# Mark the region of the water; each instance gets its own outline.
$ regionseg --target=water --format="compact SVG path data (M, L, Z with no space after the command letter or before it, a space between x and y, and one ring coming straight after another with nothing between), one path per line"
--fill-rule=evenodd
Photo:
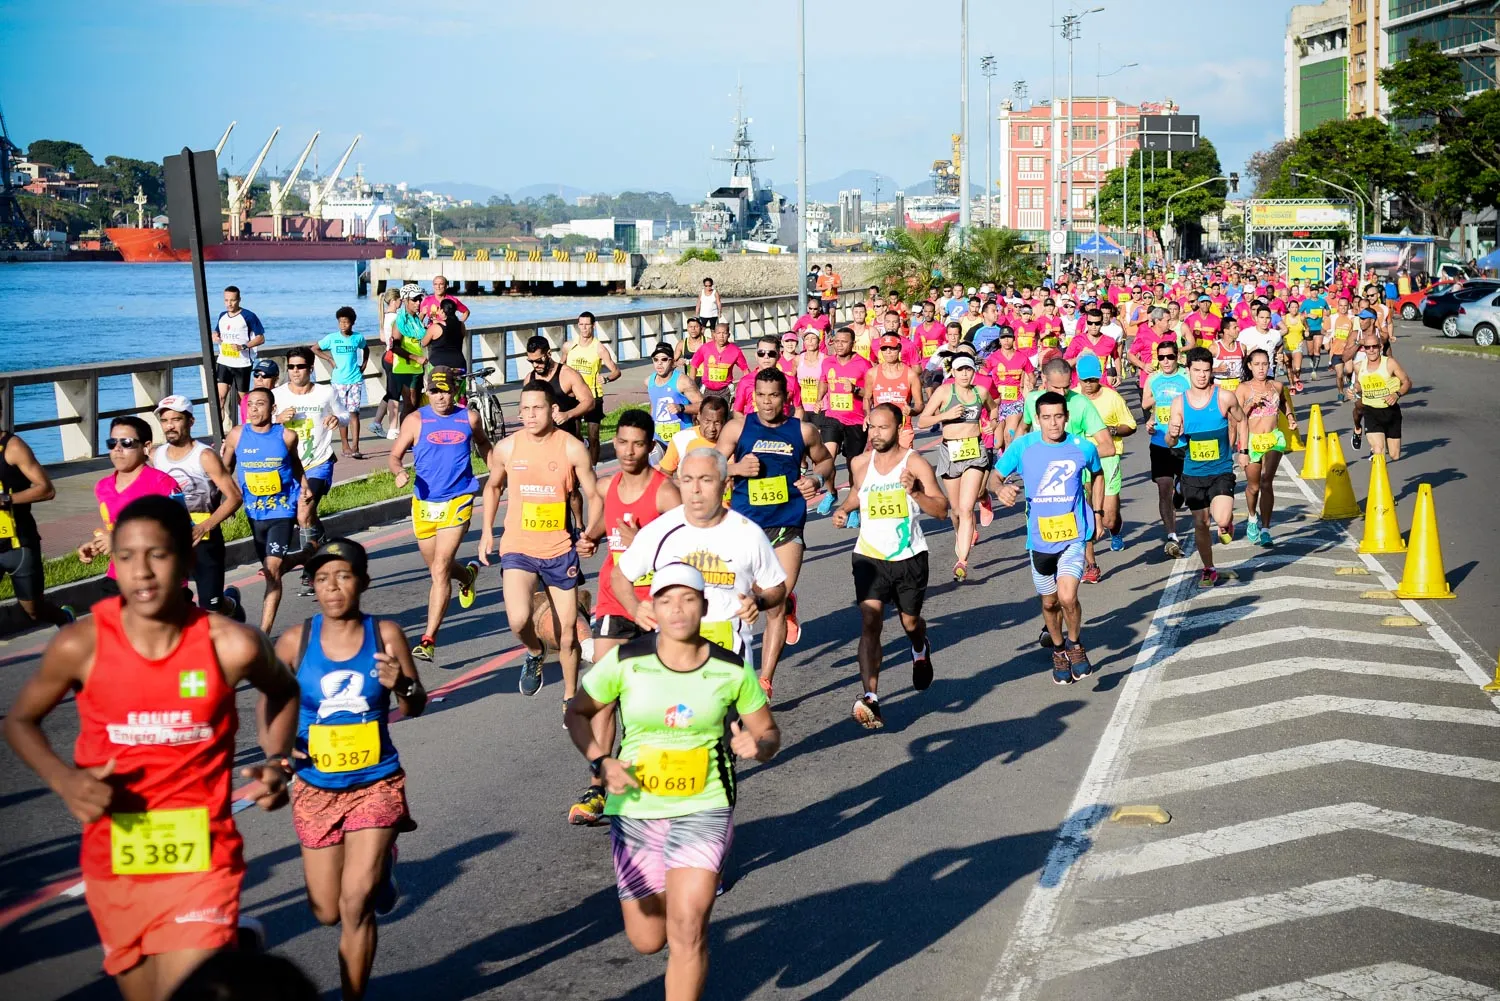
M195 352L200 348L191 267L186 264L77 263L0 264L0 372ZM360 314L356 329L372 339L377 335L377 300L355 294L360 261L317 262L220 262L205 265L213 315L222 308L220 289L232 283L241 289L243 306L257 314L265 326L268 345L307 344L336 329L335 310L347 304ZM472 310L470 325L569 317L585 309L600 313L673 305L677 299L571 295L519 297L471 296L463 300ZM17 387L15 420L23 422L58 416L51 385ZM101 379L101 410L118 409L134 403L128 376ZM43 462L61 460L60 432L55 428L23 434ZM197 369L179 369L174 376L175 388L196 395L200 391ZM208 426L201 406L197 418L200 430Z

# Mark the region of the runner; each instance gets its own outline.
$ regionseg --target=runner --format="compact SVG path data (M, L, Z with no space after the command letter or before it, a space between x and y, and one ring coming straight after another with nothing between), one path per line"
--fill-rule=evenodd
M580 420L585 426L590 460L593 465L598 465L600 446L600 430L605 414L603 395L604 385L619 379L622 375L611 349L595 336L595 315L589 311L583 311L576 321L577 339L563 346L563 363L583 377L594 397L593 407L581 416Z
M1149 448L1151 477L1158 489L1159 514L1166 533L1164 551L1171 559L1181 558L1184 554L1176 529L1176 509L1182 503L1179 482L1183 470L1185 448L1168 446L1167 437L1173 400L1187 392L1191 384L1186 374L1178 367L1179 349L1173 344L1158 344L1156 351L1157 372L1151 374L1142 392L1141 410L1150 430Z
M1283 320L1285 346L1291 355L1291 388L1293 393L1302 393L1305 389L1302 379L1303 345L1308 341L1308 335L1305 318L1300 311L1300 303L1293 298L1286 305L1286 310Z
M1354 409L1352 445L1357 450L1361 447L1363 434L1368 433L1370 456L1385 452L1390 463L1401 458L1402 416L1399 400L1411 392L1411 379L1396 359L1381 353L1382 349L1378 336L1371 330L1363 331L1357 346L1361 356L1355 357L1355 345L1351 345L1342 356L1348 365L1352 381L1359 393Z
M1194 346L1208 348L1217 340L1222 321L1220 317L1212 312L1213 302L1212 297L1206 294L1202 294L1197 297L1194 311L1185 318L1185 324L1192 336L1192 343L1186 347Z
M94 493L104 527L94 530L92 538L76 550L82 563L89 564L98 556L108 555L117 517L128 504L140 497L154 495L169 497L178 492L178 482L171 476L149 465L152 430L144 420L133 416L123 416L113 420L105 443L113 470L96 483ZM111 559L104 584L106 594L118 593L116 567Z
M245 503L245 512L251 526L256 553L262 565L265 585L260 631L269 635L281 600L283 575L296 565L298 553L294 544L299 516L305 518L306 500L313 492L298 455L298 437L291 429L272 423L273 397L269 390L252 389L248 395L247 422L232 429L225 437L224 447Z
M660 462L674 436L681 431L686 421L698 412L703 398L689 377L674 368L675 358L672 346L664 342L657 344L650 356L654 372L645 379L653 425L653 441L650 458L653 465Z
M911 647L913 689L926 690L934 679L930 645L922 612L928 584L928 548L917 514L941 520L948 518L949 506L930 464L908 446L897 446L905 413L894 404L881 402L872 407L868 423L872 451L855 456L851 464L851 491L833 517L835 527L844 528L852 511L861 510L859 537L851 557L856 602L863 623L857 658L863 694L855 700L852 715L866 730L883 728L878 689L882 655L883 620L886 606L894 603Z
M1198 587L1213 588L1220 578L1213 561L1210 517L1217 527L1220 542L1227 546L1232 540L1235 483L1234 466L1245 462L1248 452L1242 440L1235 446L1235 458L1231 458L1231 439L1241 437L1245 418L1235 395L1212 383L1214 358L1207 350L1195 347L1186 353L1190 389L1172 401L1165 444L1171 449L1184 440L1188 448L1183 463L1182 493L1193 518L1196 548L1203 564Z
M417 545L431 576L424 633L411 650L412 655L429 663L434 659L436 640L452 594L452 584L457 583L460 608L473 607L480 564L472 559L461 565L455 556L470 526L474 496L480 489L472 467L471 454L489 455L491 447L478 412L455 403L462 377L451 369L435 368L427 377L428 404L406 418L388 457L388 467L399 490L415 477L410 514ZM413 455L413 474L407 473L402 461L409 448Z
M1352 397L1346 389L1347 377L1347 367L1342 359L1350 343L1360 342L1355 332L1360 323L1350 312L1350 300L1340 297L1336 314L1332 318L1330 322L1331 331L1326 344L1329 354L1335 380L1336 398L1339 403Z
M25 441L11 431L0 431L0 576L9 576L18 604L33 622L44 622L61 627L75 621L74 610L69 606L55 606L45 595L44 563L39 530L31 510L32 504L53 500L57 492L48 474Z
M1281 455L1288 449L1285 436L1278 426L1278 416L1285 411L1289 426L1294 432L1297 426L1296 416L1281 383L1270 379L1270 353L1263 348L1255 347L1246 358L1251 377L1236 389L1237 402L1248 423L1240 438L1248 443L1248 462L1246 466L1246 502L1248 514L1246 537L1249 542L1269 547L1273 544L1269 525L1274 506L1274 482Z
M864 452L866 443L864 427L866 377L871 367L869 362L853 354L853 332L846 326L836 330L830 339L833 352L823 363L819 384L819 397L822 413L814 418L814 424L828 450L835 460L841 454L845 457L846 471L849 458ZM837 500L836 473L830 473L827 483L827 495L818 503L817 514L830 515Z
M691 357L691 371L697 374L700 380L700 390L703 396L718 396L724 398L726 403L732 403L736 367L742 372L750 372L750 367L742 351L737 345L730 343L730 332L727 324L715 327L712 331L712 339L703 344Z
M679 469L683 457L696 448L715 448L722 432L729 419L729 407L727 402L720 397L704 397L700 405L697 424L688 426L675 434L658 466L667 475L674 476ZM728 506L727 491L723 503Z
M729 506L763 530L785 575L786 602L767 605L760 670L761 683L769 693L784 645L798 643L801 631L796 612L795 588L803 562L807 504L834 475L833 460L814 426L786 415L787 386L784 375L775 368L760 372L755 380L754 411L728 426L717 444L718 451L729 460L728 471L734 478ZM804 458L812 467L811 473L803 474Z
M610 791L605 812L612 817L611 840L618 890L627 938L638 952L652 955L667 946L666 996L674 1001L695 1001L702 996L708 973L709 919L733 835L732 813L737 791L732 756L766 762L780 749L780 734L752 671L727 650L704 639L705 575L687 564L675 563L658 568L651 586L651 615L659 631L611 651L593 667L565 717L572 740ZM611 711L617 706L625 732L619 758L595 739L591 718ZM728 722L731 708L740 718Z
M1239 344L1240 330L1237 323L1232 320L1226 320L1220 331L1220 337L1209 350L1212 361L1213 383L1227 394L1232 394L1245 376L1244 367L1244 356L1245 348Z
M1079 358L1076 373L1080 383L1080 391L1094 406L1113 440L1114 454L1100 459L1105 482L1103 507L1098 510L1101 538L1108 539L1112 551L1117 552L1124 550L1123 527L1120 499L1123 483L1122 463L1125 451L1124 439L1135 433L1137 423L1128 406L1117 391L1102 384L1103 366L1098 356L1086 355ZM1095 557L1094 538L1085 539L1086 570L1082 581L1096 584L1103 575ZM1161 308L1154 307L1153 314Z
M823 311L823 300L809 298L807 305L808 312L798 317L793 326L793 331L800 333L809 328L818 330L826 338L832 326L830 318Z
M921 411L925 403L919 367L904 360L908 345L898 333L886 333L881 336L878 343L878 362L866 376L871 406L886 402L896 407L902 418L899 436L902 449L912 447L915 431L910 418Z
M537 334L529 338L526 345L527 360L532 370L531 379L549 384L557 409L553 415L553 422L567 433L581 440L583 436L578 432L578 420L594 409L595 399L587 381L573 368L558 363L552 356L552 345L545 335Z
M1100 361L1101 366L1118 357L1120 348L1114 339L1102 333L1103 317L1102 311L1091 309L1085 314L1083 332L1075 336L1063 356L1064 360L1074 363L1083 356L1095 357ZM1106 376L1101 376L1101 385L1107 387L1111 385ZM1161 320L1165 320L1167 311L1159 309ZM1155 310L1150 315L1154 323L1158 315ZM1144 368L1149 369L1149 352ZM1135 340L1139 341L1142 335L1138 333Z
M1285 360L1282 331L1272 326L1273 315L1268 306L1263 301L1252 307L1253 326L1240 332L1239 345L1247 360L1250 352L1257 349L1265 351L1270 361L1269 375L1276 375L1276 363L1278 356ZM1248 361L1246 367L1246 378L1248 378Z
M703 289L698 298L697 312L696 316L701 327L711 330L716 328L719 317L722 311L722 299L712 278L706 277L702 281Z
M1013 328L1002 327L997 347L985 361L985 369L990 372L996 383L995 394L999 402L998 419L1003 423L1004 431L996 443L1002 450L1016 437L1024 412L1023 400L1033 389L1036 372L1029 358L1016 348L1016 335Z
M199 607L228 615L242 622L246 619L237 587L225 588L226 556L222 526L242 505L243 499L238 485L216 452L209 445L193 440L194 407L186 397L173 394L158 402L155 411L166 442L156 447L151 456L152 467L168 474L175 480L193 525L194 562L193 575Z
M1002 504L1013 505L1024 494L1027 501L1027 540L1033 583L1041 602L1047 645L1052 651L1052 679L1055 684L1072 684L1088 676L1093 670L1081 641L1082 610L1077 590L1085 569L1084 541L1096 535L1094 512L1103 505L1105 479L1097 448L1089 438L1069 432L1068 402L1061 393L1047 390L1034 401L1038 429L1021 436L1001 455L996 471L1002 479L1019 473L1023 483L1005 483L998 492ZM1085 487L1084 473L1093 477Z
M614 441L619 473L598 483L604 500L600 519L588 526L585 535L596 544L607 539L607 552L600 570L593 652L596 664L610 651L642 635L643 630L615 596L612 571L618 554L624 552L642 527L683 502L674 481L648 464L651 422L648 415L638 410L626 410L621 416ZM606 805L602 778L594 775L587 789L569 811L569 824L590 825L600 822ZM595 739L601 747L613 748L616 734L614 712L600 712L590 718ZM649 574L632 583L637 602L649 600Z
M110 542L122 592L93 606L92 617L66 627L49 643L38 670L25 684L5 720L5 737L19 758L61 797L69 812L84 825L80 858L87 903L105 949L103 966L127 1001L160 1001L211 952L235 945L244 865L242 843L231 814L231 776L238 726L235 689L245 681L262 692L256 718L259 742L269 761L239 771L256 782L250 796L265 810L285 804L288 775L279 762L291 749L297 716L297 682L263 637L237 622L194 608L178 583L191 573L192 526L185 508L168 498L147 496L133 501L116 514ZM42 723L70 694L75 696L79 733L67 762L52 749Z
M265 330L256 313L241 308L241 294L238 287L231 285L223 290L224 309L217 317L212 339L219 347L215 365L215 376L220 410L227 415L228 392L232 388L241 396L250 390L250 369L256 360L254 348L265 342Z
M954 526L955 564L953 570L953 581L961 583L968 578L968 557L977 539L975 507L985 486L992 459L990 452L982 446L981 436L992 429L997 411L995 402L985 390L974 385L976 367L974 359L966 354L957 354L952 362L953 382L943 384L933 391L917 421L918 428L925 429L940 426L942 437L935 468L949 502L949 516Z
M567 497L576 487L588 503L587 525L602 517L603 497L597 493L594 470L586 446L552 423L556 402L549 384L533 380L522 387L519 407L521 428L491 449L488 461L490 472L483 489L483 513L477 558L486 566L494 549L493 527L502 491L511 488L499 550L505 608L511 631L527 650L518 688L524 696L533 696L542 687L545 650L533 622L532 601L539 579L546 590L558 623L558 657L562 672L564 705L576 695L581 651L576 631L577 605L575 590L584 578L578 558L592 556L595 545L587 536L572 540L577 529L568 509Z
M314 354L311 348L297 347L288 351L286 357L287 383L274 390L275 422L296 433L298 444L298 457L312 492L303 498L298 518L306 536L297 548L312 549L321 541L324 531L318 512L318 505L331 488L337 458L334 452L334 432L347 426L350 416L341 397L331 385L314 383ZM302 596L312 595L311 577L304 573L302 579Z
M391 358L391 376L387 388L397 390L401 402L395 425L417 408L420 394L421 380L426 360L422 347L427 328L420 315L420 305L423 300L423 290L415 283L405 283L401 289L401 310L396 314L389 353ZM387 424L387 437L392 440L394 427Z
M938 306L930 299L923 302L919 321L913 326L912 335L919 347L921 361L919 364L926 364L944 343L945 325L936 319Z
M696 383L698 379L698 374L692 364L692 359L696 353L705 343L702 321L695 316L688 318L683 338L674 345L674 355L676 363L688 377Z
M802 418L818 423L817 418L822 412L819 384L824 360L828 357L821 349L822 336L815 330L807 330L802 333L802 352L797 363L796 380L799 390L799 408Z
M738 415L746 415L755 412L756 382L760 373L773 369L780 370L780 361L779 338L774 334L765 334L758 339L755 350L755 368L740 378L736 386L732 408L733 412ZM794 409L794 402L789 397L785 406L786 415L791 416Z

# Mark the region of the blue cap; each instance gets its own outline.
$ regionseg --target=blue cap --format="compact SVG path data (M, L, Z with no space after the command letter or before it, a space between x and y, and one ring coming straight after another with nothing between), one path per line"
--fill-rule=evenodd
M252 369L252 375L271 377L269 378L279 378L280 371L279 366L275 360L268 358L262 358L257 360Z
M1092 354L1082 354L1078 359L1075 367L1077 376L1080 380L1095 379L1101 379L1103 373L1102 366L1098 357Z
M1357 315L1359 319L1373 319L1377 318L1377 313L1367 308L1360 311Z

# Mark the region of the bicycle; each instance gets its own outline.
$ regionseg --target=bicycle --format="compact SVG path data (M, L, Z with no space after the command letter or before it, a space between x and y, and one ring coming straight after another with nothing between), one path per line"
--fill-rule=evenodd
M497 443L507 435L507 427L497 389L485 378L496 370L492 367L485 367L464 375L467 407L478 414L486 435L492 443Z

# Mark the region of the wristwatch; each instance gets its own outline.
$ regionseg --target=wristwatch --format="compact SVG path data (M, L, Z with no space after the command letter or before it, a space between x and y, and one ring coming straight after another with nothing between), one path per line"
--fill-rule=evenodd
M603 762L610 756L606 754L593 759L589 763L589 768L592 776L595 778L601 777Z
M393 686L392 690L398 696L404 698L409 698L413 693L417 686L417 679L406 675L402 675Z

